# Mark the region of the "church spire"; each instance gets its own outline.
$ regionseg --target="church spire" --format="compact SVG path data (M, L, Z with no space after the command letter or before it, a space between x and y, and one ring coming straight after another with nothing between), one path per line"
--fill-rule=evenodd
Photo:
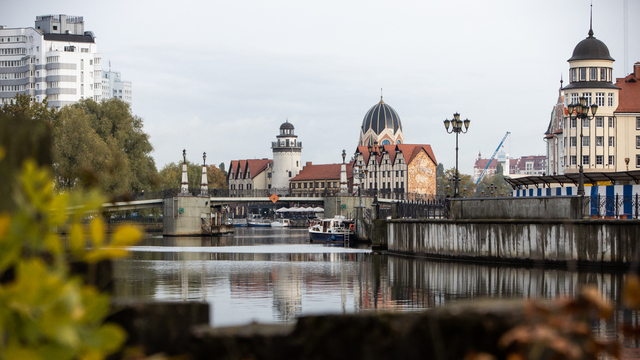
M590 9L590 25L589 34L588 32L589 37L593 37L594 33L592 29L592 8L593 6L591 2Z

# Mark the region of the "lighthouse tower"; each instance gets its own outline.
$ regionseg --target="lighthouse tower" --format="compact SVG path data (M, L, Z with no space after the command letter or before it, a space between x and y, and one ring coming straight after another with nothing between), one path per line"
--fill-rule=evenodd
M273 159L272 182L272 188L279 189L288 189L289 185L289 180L300 172L301 168L301 156L302 144L294 133L294 126L287 121L280 126L280 132L275 142L272 142Z

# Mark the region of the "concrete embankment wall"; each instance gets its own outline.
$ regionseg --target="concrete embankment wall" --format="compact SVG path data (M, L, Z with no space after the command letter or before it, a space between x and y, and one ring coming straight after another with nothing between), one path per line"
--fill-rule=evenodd
M640 236L640 220L602 220L581 218L583 199L575 195L551 198L480 198L451 200L451 220L415 220L399 219L386 221L386 248L391 253L487 261L500 261L516 263L537 262L558 263L563 264L569 261L586 265L609 266L625 266L635 260Z
M387 222L387 246L389 253L393 253L463 259L500 261L517 263L532 262L564 263L574 261L586 265L600 265L623 266L635 260L640 234L640 220L502 220L392 220Z

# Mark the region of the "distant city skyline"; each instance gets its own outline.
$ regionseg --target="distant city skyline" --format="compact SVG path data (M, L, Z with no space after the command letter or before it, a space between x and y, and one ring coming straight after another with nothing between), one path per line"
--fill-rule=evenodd
M545 154L544 134L557 99L561 76L567 84L570 57L576 44L588 36L590 0L512 2L508 0L484 2L469 1L392 3L380 2L359 3L347 2L300 3L292 1L215 3L195 2L176 3L115 1L108 4L33 1L28 7L17 1L7 1L0 16L0 24L9 27L32 27L37 15L62 14L84 16L85 30L93 31L105 66L107 59L137 88L132 113L142 118L155 150L153 154L158 168L182 159L182 149L187 149L187 159L197 163L206 150L208 164L228 163L234 159L269 158L271 141L286 118L295 126L298 137L304 143L301 162L340 163L342 148L351 156L356 148L362 119L369 108L379 101L381 87L385 101L396 110L403 124L406 143L430 144L437 160L447 168L455 166L455 136L446 135L442 121L457 112L472 122L468 133L460 136L460 172L471 175L478 152L491 154L507 130L513 132L504 145L513 157ZM640 22L628 21L628 57L625 65L623 0L593 1L593 29L596 37L606 43L614 60L613 78L621 78L631 72L633 63L640 61ZM628 17L631 21L640 14L640 1L628 1Z

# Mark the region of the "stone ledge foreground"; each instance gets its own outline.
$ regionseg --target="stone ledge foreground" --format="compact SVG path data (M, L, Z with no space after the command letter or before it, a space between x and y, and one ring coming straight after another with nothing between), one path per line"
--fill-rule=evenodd
M222 328L212 328L208 325L208 305L204 303L152 303L130 304L110 319L123 325L130 335L129 345L142 346L147 354L162 352L168 355L189 354L191 359L438 359L462 359L471 351L492 353L502 359L505 355L497 345L501 335L524 320L524 302L520 300L506 301L483 300L437 308L426 312L376 313L349 315L310 316L300 318L296 324L252 324L245 326Z

